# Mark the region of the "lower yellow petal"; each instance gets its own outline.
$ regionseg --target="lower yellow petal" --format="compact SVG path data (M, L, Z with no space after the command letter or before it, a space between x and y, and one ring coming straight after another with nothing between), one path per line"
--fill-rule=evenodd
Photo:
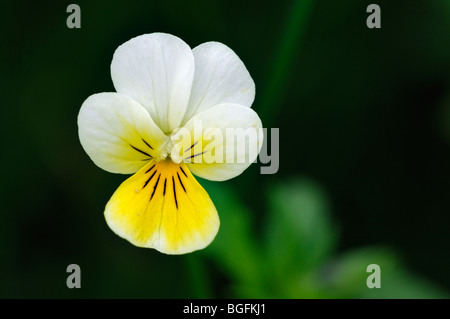
M154 248L163 253L170 254L182 254L205 248L212 242L218 231L220 223L216 209L207 193L191 174L185 164L176 164L168 159L157 163L151 161L135 174L122 183L108 202L105 209L105 217L108 225L116 234L137 246L142 247Z

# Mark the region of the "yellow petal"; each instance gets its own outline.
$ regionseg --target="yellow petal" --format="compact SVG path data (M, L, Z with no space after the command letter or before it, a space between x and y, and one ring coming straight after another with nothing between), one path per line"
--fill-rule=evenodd
M154 248L163 253L170 254L182 254L205 248L212 242L218 231L220 223L216 209L207 193L191 174L185 164L176 164L169 160L165 160L156 163L152 161L120 185L107 204L105 210L105 218L110 228L119 236L140 247Z

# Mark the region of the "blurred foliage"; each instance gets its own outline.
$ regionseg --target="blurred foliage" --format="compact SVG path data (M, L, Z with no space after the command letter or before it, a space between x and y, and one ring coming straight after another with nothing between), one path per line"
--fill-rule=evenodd
M229 298L400 298L450 298L450 293L407 270L393 250L383 247L370 246L344 251L336 251L338 229L330 211L327 196L317 183L309 179L299 178L286 181L268 188L267 193L268 207L267 216L257 213L258 218L262 218L264 227L263 238L256 236L249 212L230 188L222 184L207 185L216 203L219 210L223 212L221 231L211 246L205 253L213 259L231 281L229 289L224 295ZM367 288L366 281L371 272L365 271L370 264L378 264L381 270L381 288Z

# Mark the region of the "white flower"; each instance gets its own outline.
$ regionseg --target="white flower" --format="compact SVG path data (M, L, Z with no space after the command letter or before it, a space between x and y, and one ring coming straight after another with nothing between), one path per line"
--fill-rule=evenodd
M243 147L234 139L210 139L218 132L224 135L227 129L257 129L260 134L262 126L259 117L250 107L254 99L255 91L254 83L243 63L233 51L223 44L215 42L205 43L191 50L187 44L175 36L162 33L153 33L136 37L123 44L115 51L111 65L112 80L117 93L99 93L88 97L81 107L78 117L79 137L85 151L97 166L112 173L135 174L120 185L107 204L104 212L107 223L114 232L137 246L152 248L167 254L181 254L204 248L211 243L219 230L219 218L215 207L207 193L196 180L191 173L203 178L216 181L223 181L239 175L256 159L262 143L262 134L248 135ZM207 161L199 159L223 153L224 161ZM200 122L202 126L200 131L195 127Z

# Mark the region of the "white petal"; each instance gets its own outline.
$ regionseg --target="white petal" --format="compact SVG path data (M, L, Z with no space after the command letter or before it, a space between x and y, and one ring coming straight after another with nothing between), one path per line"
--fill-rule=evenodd
M225 103L234 103L250 107L253 102L255 95L255 85L247 69L236 53L224 44L216 42L209 42L200 45L193 50L195 61L195 74L190 98L187 110L182 123L187 123L192 116L209 108L218 104Z
M175 146L170 158L185 162L193 174L206 179L220 181L232 178L240 174L256 160L262 145L263 139L262 123L259 117L251 108L235 104L220 104L195 115L180 132L185 131L179 135L173 135L172 140Z
M150 160L157 155L168 139L156 125L151 118L149 114L139 103L120 93L99 93L88 97L81 107L78 117L79 138L84 149L97 166L109 172L127 174L136 172Z
M188 45L180 39L172 35L161 33L153 33L136 37L119 46L114 54L111 66L111 76L117 92L125 94L142 104L149 112L151 116L164 133L170 133L174 129L178 127L185 113L190 94L194 73L194 59L192 51Z

